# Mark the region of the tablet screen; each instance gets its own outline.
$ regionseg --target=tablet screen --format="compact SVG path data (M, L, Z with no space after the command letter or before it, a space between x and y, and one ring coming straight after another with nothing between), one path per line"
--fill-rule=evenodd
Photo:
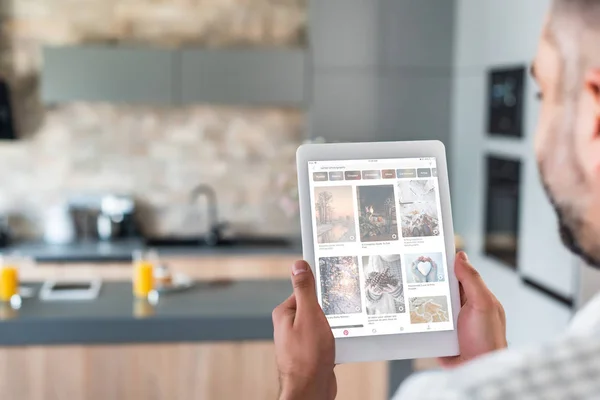
M336 338L452 330L453 324L447 261L435 157L424 158L334 161L310 161L309 167L317 285L319 300Z

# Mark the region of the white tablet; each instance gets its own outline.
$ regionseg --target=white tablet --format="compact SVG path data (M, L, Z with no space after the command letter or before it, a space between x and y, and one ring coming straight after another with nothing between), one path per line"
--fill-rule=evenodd
M315 273L318 297L336 339L336 363L437 357L459 354L456 325L460 304L458 283L453 271L455 250L446 159L444 145L438 141L340 144L311 144L301 146L297 151L303 254Z
M52 280L44 282L39 292L39 296L42 301L87 301L94 300L98 297L102 283L100 280L94 279L96 280L82 281L56 281Z

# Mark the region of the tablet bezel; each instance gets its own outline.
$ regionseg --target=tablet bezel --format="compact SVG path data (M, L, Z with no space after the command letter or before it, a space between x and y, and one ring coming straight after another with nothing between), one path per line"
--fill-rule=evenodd
M450 294L454 324L454 330L448 331L341 338L336 338L336 363L343 363L424 358L459 355L457 331L457 320L460 309L460 299L458 282L454 273L455 247L445 146L439 141L414 141L410 142L347 143L321 144L306 144L299 147L297 153L297 162L303 253L303 258L307 260L316 276L313 231L308 161L319 161L387 159L429 157L436 158L444 237L449 275Z

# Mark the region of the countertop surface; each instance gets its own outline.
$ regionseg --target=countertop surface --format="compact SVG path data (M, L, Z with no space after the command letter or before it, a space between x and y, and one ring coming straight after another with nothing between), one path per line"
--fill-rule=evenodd
M157 250L161 256L199 256L281 254L302 254L302 248L299 240L289 240L286 244L251 243L236 245L227 245L211 247L204 245L179 245L175 244L156 246L148 246L143 239L130 239L111 242L84 242L65 245L54 245L41 242L32 242L18 243L4 249L0 249L0 253L15 253L33 258L40 262L52 262L65 263L88 262L100 263L115 262L131 262L133 251L149 247Z
M171 342L272 340L272 330L271 311L292 292L290 280L257 280L214 283L200 282L190 290L161 296L156 307L134 300L131 290L131 284L126 282L104 282L97 300L89 301L66 301L43 302L37 296L38 284L26 285L36 288L36 297L24 299L20 310L13 310L5 303L0 310L0 346L72 344L156 343Z

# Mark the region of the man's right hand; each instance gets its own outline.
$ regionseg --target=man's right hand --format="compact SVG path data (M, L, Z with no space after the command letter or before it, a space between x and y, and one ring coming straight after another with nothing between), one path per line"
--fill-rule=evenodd
M506 334L506 319L504 310L501 304L487 287L478 272L469 262L466 253L462 252L457 255L455 263L455 273L460 283L462 307L459 314L457 327L459 340L460 355L452 357L440 358L439 363L444 367L452 367L460 365L477 357L507 347Z

